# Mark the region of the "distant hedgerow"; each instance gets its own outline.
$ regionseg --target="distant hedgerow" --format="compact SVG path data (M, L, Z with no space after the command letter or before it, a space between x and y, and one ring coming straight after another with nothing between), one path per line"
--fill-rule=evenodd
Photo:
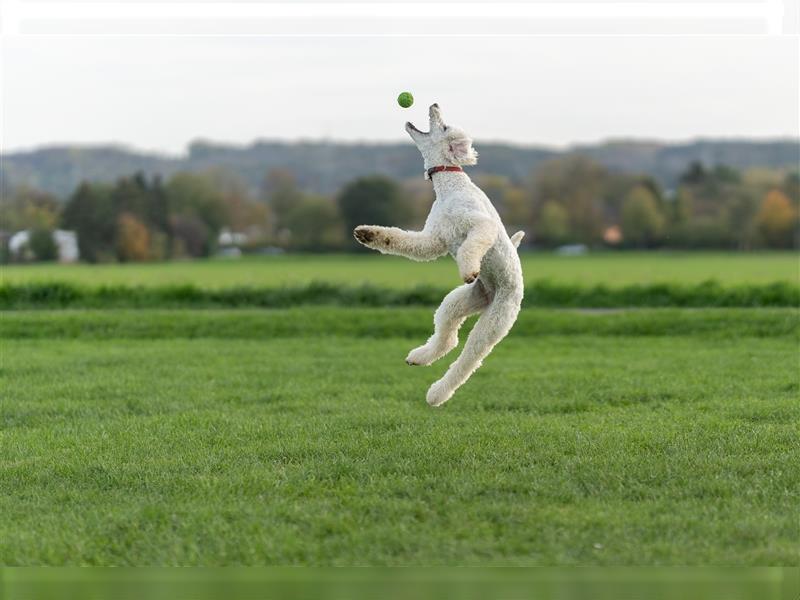
M219 289L207 289L191 285L169 286L84 286L63 282L8 284L0 286L0 309L57 308L223 308L249 307L282 308L304 305L332 305L362 307L401 306L436 306L449 290L432 286L420 286L404 290L367 285L349 286L320 282L291 287L231 287ZM592 308L663 307L800 307L800 286L786 282L724 286L712 280L697 284L656 284L610 287L603 285L583 286L540 280L527 285L525 292L524 307Z

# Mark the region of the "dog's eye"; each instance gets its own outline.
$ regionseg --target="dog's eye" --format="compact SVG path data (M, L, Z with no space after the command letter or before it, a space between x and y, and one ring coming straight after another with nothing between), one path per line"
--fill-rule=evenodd
M447 131L448 127L449 126L443 125L443 131Z

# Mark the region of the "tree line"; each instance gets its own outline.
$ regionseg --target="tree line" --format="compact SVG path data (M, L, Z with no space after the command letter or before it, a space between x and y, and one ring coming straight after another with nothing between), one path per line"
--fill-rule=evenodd
M4 259L52 260L56 255L51 233L56 227L76 231L81 258L88 262L165 260L213 255L226 245L235 245L245 252L268 248L295 251L336 251L357 249L350 232L359 223L420 227L433 199L432 186L422 179L399 182L383 176L364 177L351 181L332 197L310 194L300 189L291 171L270 170L256 192L223 167L199 172L179 172L166 180L137 173L110 183L82 182L64 201L25 186L13 190L0 208L0 227L5 233ZM614 172L580 155L556 158L539 167L526 181L517 184L502 176L478 176L476 182L493 201L509 230L525 229L527 243L543 249L568 244L617 248L709 248L742 250L797 247L800 200L800 173L767 169L736 170L723 166L708 167L696 161L688 166L675 190L663 190L652 177ZM31 232L26 254L22 257L8 256L8 233L25 229ZM220 236L225 230L237 235Z

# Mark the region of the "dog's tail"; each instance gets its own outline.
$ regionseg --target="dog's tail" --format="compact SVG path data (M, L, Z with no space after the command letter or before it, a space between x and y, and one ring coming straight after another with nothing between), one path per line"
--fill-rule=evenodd
M431 386L427 394L427 403L432 406L439 406L448 400L453 394L481 365L484 358L491 352L495 345L505 337L515 322L520 309L523 295L521 281L519 287L512 289L498 289L495 296L483 312L470 333L461 354L456 361L452 363L445 375Z
M523 231L519 231L512 235L510 239L513 245L517 248L519 247L520 243L523 238L525 234L525 232Z

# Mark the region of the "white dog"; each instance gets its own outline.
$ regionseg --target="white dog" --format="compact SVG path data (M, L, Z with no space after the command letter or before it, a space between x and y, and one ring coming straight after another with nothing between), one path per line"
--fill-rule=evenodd
M417 261L429 261L448 253L455 257L461 277L465 283L448 294L434 315L434 333L426 344L411 351L405 361L410 365L429 365L458 346L458 330L467 317L476 313L483 313L469 335L461 354L442 378L431 386L427 394L427 402L433 406L442 405L468 379L500 340L504 338L517 318L523 296L522 270L516 248L524 234L520 232L509 238L497 212L487 197L462 170L460 166L476 164L477 156L470 138L461 130L444 124L438 104L433 104L429 110L429 132L422 132L409 122L404 126L423 156L426 178L432 180L436 197L422 231L407 231L393 227L362 225L353 230L355 237L361 244L386 254L400 255Z

